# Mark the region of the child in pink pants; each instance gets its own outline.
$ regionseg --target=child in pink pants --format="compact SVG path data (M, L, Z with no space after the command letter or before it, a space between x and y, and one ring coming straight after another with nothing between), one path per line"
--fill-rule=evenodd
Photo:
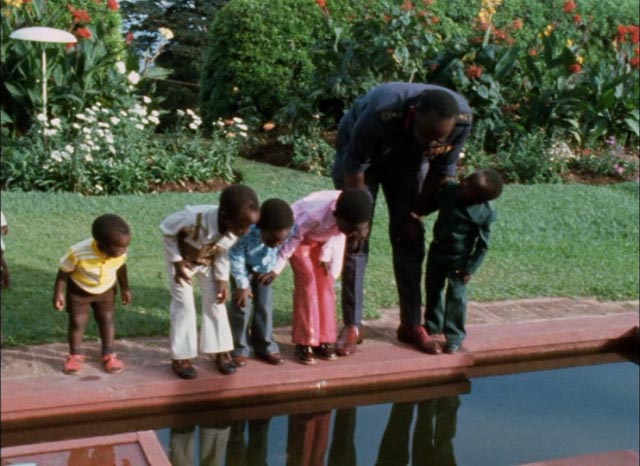
M316 364L315 355L327 360L337 359L333 345L336 340L336 300L333 281L341 274L346 236L364 240L368 235L372 210L371 196L365 190L352 188L341 191L333 190L315 192L295 202L292 206L294 217L293 233L281 247L273 274L277 277L290 260L294 276L293 309L293 342L296 346L295 355L298 361L304 364Z

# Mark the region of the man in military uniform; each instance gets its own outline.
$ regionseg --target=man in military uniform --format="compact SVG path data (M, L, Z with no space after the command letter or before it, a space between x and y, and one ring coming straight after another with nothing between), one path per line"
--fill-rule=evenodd
M436 353L438 349L421 324L421 302L422 264L425 256L424 229L420 218L429 197L442 182L455 175L458 158L471 129L471 110L464 97L444 87L426 84L393 82L380 85L359 99L341 120L338 133L337 151L332 174L335 188L354 187L366 187L375 201L379 187L382 187L389 211L389 234L392 247L394 274L400 302L400 324L397 335L399 340L410 344L427 353ZM364 276L368 255L368 241L363 244L348 244L342 278L342 304L344 328L340 332L337 344L337 354L345 356L355 352L356 345L362 338L361 328Z

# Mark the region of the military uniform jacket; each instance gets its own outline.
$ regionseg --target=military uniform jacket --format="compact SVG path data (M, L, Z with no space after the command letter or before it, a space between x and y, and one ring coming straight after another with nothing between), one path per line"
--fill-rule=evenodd
M430 261L432 254L434 259L448 268L465 270L469 274L473 274L480 266L485 257L488 246L491 225L496 219L498 213L490 202L469 205L465 205L459 197L458 183L448 182L438 191L430 210L440 209L433 230L433 238L430 250Z
M337 149L346 151L345 164L346 173L352 175L362 172L370 167L380 171L399 170L417 171L425 160L430 162L430 170L446 176L454 176L458 158L471 129L472 118L469 104L462 96L450 90L440 86L416 83L391 82L378 86L359 99L341 121L341 130L347 129L350 136L347 141L348 147ZM422 92L436 89L444 90L451 93L457 100L460 113L455 128L444 143L432 150L426 150L415 141L412 122L412 109Z

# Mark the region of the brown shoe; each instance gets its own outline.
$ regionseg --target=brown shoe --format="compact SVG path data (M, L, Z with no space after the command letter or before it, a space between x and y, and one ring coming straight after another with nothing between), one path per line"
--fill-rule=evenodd
M360 331L356 325L349 325L342 328L339 335L338 339L336 343L336 353L340 356L348 356L356 352L356 347L359 342L360 336Z
M235 364L233 360L228 352L223 352L217 354L215 359L216 365L221 373L225 375L230 375L235 373L237 369Z
M421 351L431 354L438 354L441 352L438 344L430 338L423 326L420 325L408 326L402 323L397 330L397 337L399 341L410 344Z
M268 353L264 354L256 354L256 357L270 364L275 365L279 365L284 363L284 359L281 355L280 353Z
M233 355L232 358L233 363L239 368L246 366L247 362L247 357L239 355Z
M316 364L316 360L313 354L313 350L312 350L311 346L300 345L296 345L295 352L295 356L298 361L303 364L307 365L311 365Z
M190 360L186 359L182 360L172 360L172 369L180 378L187 379L195 379L197 376L197 371L193 366Z

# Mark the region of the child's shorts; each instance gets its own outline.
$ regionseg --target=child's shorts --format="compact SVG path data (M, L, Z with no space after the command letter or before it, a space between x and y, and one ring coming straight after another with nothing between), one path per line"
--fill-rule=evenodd
M93 294L86 291L81 288L71 279L68 280L66 298L67 304L66 308L67 312L74 315L88 313L90 308L96 311L114 311L115 307L116 285L105 292L100 294Z

